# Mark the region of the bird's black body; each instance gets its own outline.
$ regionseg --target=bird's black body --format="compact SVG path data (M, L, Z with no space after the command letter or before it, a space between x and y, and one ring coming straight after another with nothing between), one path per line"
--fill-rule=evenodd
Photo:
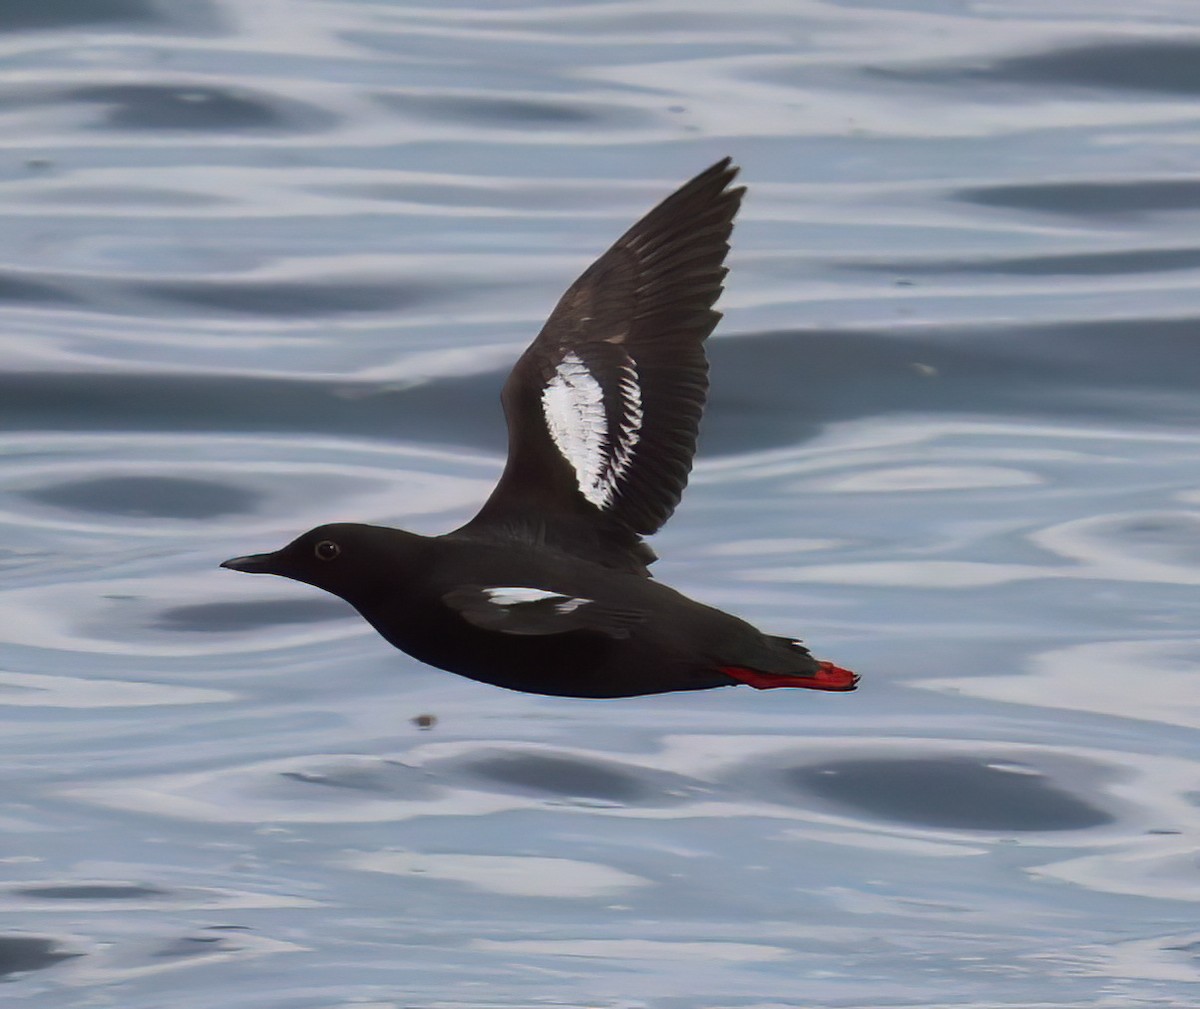
M431 665L483 682L527 692L577 697L620 697L748 683L757 687L795 686L829 690L853 690L858 676L813 658L797 641L766 635L739 618L694 601L648 577L654 555L641 539L668 519L686 485L708 383L703 344L720 315L711 308L720 293L730 228L744 190L728 188L737 170L724 160L698 176L645 216L567 290L544 328L513 369L502 395L510 433L508 463L497 487L477 516L459 530L435 538L369 525L337 524L315 528L275 553L233 558L223 567L281 575L325 589L349 601L392 645Z

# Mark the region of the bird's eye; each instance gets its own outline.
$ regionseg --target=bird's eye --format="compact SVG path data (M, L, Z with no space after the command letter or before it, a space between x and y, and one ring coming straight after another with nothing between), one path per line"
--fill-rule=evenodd
M341 549L337 543L328 540L324 540L317 543L315 547L315 554L317 558L326 561L331 561L339 556Z

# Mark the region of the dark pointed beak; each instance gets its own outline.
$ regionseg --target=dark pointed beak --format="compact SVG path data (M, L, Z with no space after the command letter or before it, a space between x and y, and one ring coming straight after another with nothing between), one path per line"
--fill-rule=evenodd
M219 567L248 573L276 573L275 562L277 558L277 553L264 553L231 558L221 563Z

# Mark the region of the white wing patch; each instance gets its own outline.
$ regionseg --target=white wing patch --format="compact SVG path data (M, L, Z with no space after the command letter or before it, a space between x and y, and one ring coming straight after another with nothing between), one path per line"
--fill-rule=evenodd
M482 590L491 604L502 607L518 606L527 604L554 601L553 608L558 615L568 615L580 607L594 601L586 598L572 597L538 588L537 587L487 587Z
M581 359L574 352L567 352L542 394L543 413L551 436L560 453L575 471L578 488L586 500L602 510L611 505L619 483L631 464L643 421L641 393L637 371L631 359L623 365L615 393L619 398L621 422L617 431L609 433L604 399L605 391Z
M489 602L499 606L508 606L541 601L547 599L562 598L561 594L530 587L490 587L482 589Z
M575 471L578 486L585 498L602 509L608 502L603 493L603 476L606 459L607 423L604 409L602 388L577 355L569 352L564 357L542 395L543 412L552 438L560 453Z
M636 626L644 622L646 615L643 611L603 603L593 599L555 592L532 586L488 586L466 585L453 589L442 596L442 601L467 623L485 631L514 636L542 636L584 632L619 639L629 638Z

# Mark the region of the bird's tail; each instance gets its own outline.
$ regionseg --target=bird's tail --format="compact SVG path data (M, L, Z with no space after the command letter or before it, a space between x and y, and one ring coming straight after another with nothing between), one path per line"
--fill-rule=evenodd
M737 665L721 665L720 671L735 681L749 685L757 689L768 689L788 687L844 692L855 690L859 680L858 674L825 661L815 660L799 641L769 636L768 641L772 646L772 660L779 656L783 661L763 662L770 668L760 669Z

